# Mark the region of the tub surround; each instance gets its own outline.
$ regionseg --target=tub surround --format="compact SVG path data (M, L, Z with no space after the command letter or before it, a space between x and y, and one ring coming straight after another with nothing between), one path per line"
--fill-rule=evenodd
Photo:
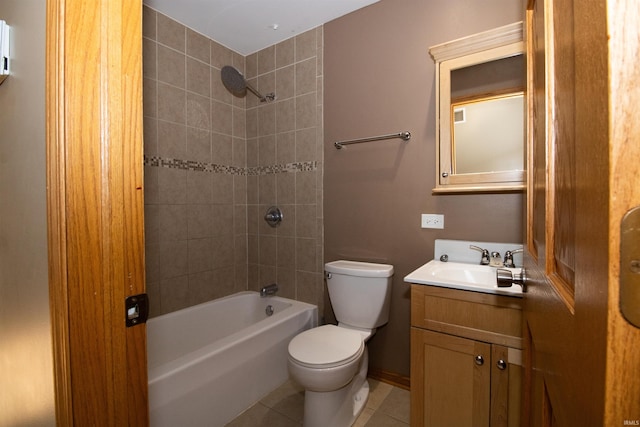
M279 295L319 305L323 305L322 246L322 63L323 31L320 27L245 57L146 6L143 10L145 153L145 213L147 289L150 299L152 317L248 289L255 290L268 283L277 282L280 286ZM225 65L232 65L242 72L252 86L265 93L276 92L277 100L269 104L261 103L250 92L243 98L235 97L223 87L219 70ZM276 229L270 229L261 218L270 205L279 205L286 220Z

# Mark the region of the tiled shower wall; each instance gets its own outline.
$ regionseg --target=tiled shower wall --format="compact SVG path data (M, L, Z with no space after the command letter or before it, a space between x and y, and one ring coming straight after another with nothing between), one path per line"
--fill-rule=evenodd
M274 281L280 285L279 295L316 304L323 310L322 147L322 53L323 33L320 27L245 57L145 6L143 15L145 178L145 237L147 288L151 304L151 315L156 316L244 290L255 290ZM250 84L263 94L276 92L276 102L262 103L250 92L242 99L231 95L220 82L220 69L225 65L232 65L243 72ZM269 227L262 217L272 204L283 211L284 221L276 228Z

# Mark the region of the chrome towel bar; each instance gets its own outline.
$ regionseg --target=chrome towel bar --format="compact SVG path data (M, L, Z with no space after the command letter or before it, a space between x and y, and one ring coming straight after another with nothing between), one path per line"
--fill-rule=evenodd
M334 145L337 149L341 149L345 145L361 143L382 140L400 138L405 141L407 141L411 138L411 134L409 131L405 131L395 134L391 134L372 137L362 138L335 142Z

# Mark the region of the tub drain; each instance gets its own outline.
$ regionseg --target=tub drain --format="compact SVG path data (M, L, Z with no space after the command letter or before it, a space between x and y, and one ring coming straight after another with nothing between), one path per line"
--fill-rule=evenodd
M267 316L271 316L274 312L273 306L272 305L268 305L265 310L265 312Z

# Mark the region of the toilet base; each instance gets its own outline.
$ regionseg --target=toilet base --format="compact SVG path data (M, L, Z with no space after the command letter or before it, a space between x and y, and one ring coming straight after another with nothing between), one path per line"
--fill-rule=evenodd
M369 394L369 385L366 379L368 368L368 353L365 347L359 372L349 384L337 390L329 392L321 392L305 391L304 418L303 427L348 427L352 425L365 407Z

